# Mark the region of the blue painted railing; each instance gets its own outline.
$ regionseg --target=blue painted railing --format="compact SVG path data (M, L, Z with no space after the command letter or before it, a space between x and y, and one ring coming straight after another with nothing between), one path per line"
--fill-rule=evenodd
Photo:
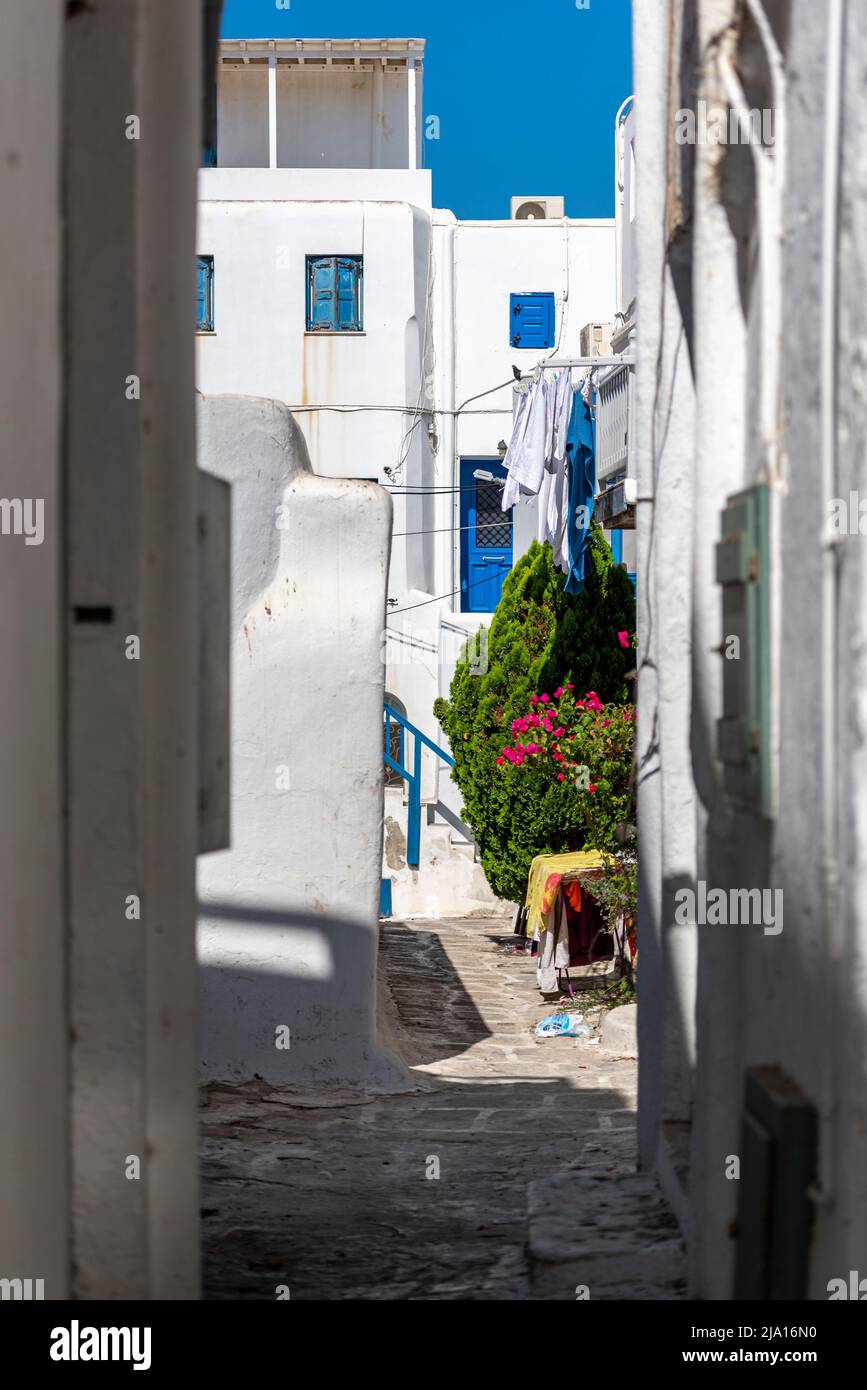
M454 759L395 709L386 703L384 707L385 721L385 764L408 783L409 796L407 840L407 862L410 867L418 867L420 860L421 810L421 763L422 747L426 746L449 766L455 766ZM391 724L393 720L399 728L399 764L391 755ZM404 764L406 760L406 732L413 737L413 767L411 772Z

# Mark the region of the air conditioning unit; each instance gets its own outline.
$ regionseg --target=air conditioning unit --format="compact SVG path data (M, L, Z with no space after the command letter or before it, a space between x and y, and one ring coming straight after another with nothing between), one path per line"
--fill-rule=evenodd
M612 354L612 345L611 341L613 324L609 323L589 323L580 330L580 353L582 357L603 356L608 356Z
M511 198L511 220L547 220L565 217L565 198L561 196L527 196Z

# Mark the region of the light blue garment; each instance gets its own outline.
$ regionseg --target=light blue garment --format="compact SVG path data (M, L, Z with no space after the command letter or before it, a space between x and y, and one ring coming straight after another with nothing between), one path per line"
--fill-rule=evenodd
M580 387L575 391L567 441L569 464L569 488L567 518L567 542L569 562L565 590L568 594L581 594L585 585L585 567L589 552L589 538L594 502L596 480L595 471L595 443L593 414L590 406L583 400Z

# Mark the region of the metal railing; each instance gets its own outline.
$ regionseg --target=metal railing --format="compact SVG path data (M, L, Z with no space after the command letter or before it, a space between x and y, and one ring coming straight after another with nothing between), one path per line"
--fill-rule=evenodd
M418 868L420 860L421 810L422 775L421 771L422 749L425 745L448 765L453 767L455 763L453 758L391 706L386 703L384 707L384 757L386 765L407 782L409 793L407 839L407 866ZM391 736L392 720L399 729L398 753L399 762L391 755ZM412 772L405 765L406 733L410 734L413 740L412 759Z
M618 476L634 477L634 443L630 426L633 416L634 370L630 365L624 366L607 374L597 387L596 422L596 467L597 479L601 488Z

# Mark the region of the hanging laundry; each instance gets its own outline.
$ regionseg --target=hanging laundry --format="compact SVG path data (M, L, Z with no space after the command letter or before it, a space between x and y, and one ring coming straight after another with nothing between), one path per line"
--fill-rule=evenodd
M559 374L554 385L552 416L549 453L551 472L556 472L560 465L565 461L569 427L572 409L573 395L571 380L571 370L567 368Z
M582 593L585 585L585 572L596 482L595 469L595 445L592 406L584 393L591 395L586 383L582 382L574 396L567 449L569 449L567 516L568 567L565 591L570 594Z
M512 440L503 463L508 472L500 506L505 511L515 505L521 497L532 497L538 494L544 474L547 421L548 391L543 372L531 377L528 385L523 380L514 389Z
M548 385L547 406L545 471L539 494L537 536L540 543L550 542L556 554L565 523L565 478L567 437L572 408L571 370L565 368Z

